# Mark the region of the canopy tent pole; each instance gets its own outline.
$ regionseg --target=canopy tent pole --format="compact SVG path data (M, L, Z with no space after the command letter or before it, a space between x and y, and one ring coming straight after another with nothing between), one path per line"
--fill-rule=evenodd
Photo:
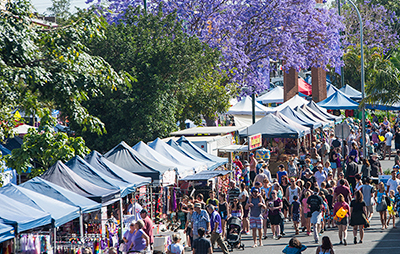
M83 241L84 235L84 233L83 228L84 230L83 223L83 213L81 209L80 214L79 220L80 228L81 241Z
M152 185L149 185L150 193L150 217L153 221L153 196L152 189Z
M57 229L58 228L54 227L53 232L54 237L53 240L53 249L54 247L53 253L56 253L56 233Z
M123 237L123 200L120 196L120 201L119 199L120 203L120 239L124 238Z
M298 138L297 140L297 156L299 156L300 147L300 143Z

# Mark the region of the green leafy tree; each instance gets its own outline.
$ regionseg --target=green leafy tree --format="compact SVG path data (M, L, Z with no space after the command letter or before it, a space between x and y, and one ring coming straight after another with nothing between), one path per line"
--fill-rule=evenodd
M69 10L70 10L71 2L70 0L51 0L52 2L52 6L46 9L50 12L50 14L55 16L56 18L56 22L59 24L63 24L68 18L71 14Z
M96 117L91 116L86 109L81 103L90 97L101 96L103 88L114 89L123 81L120 77L107 62L100 57L91 55L84 43L88 43L95 38L104 38L104 28L106 24L100 17L90 12L79 12L68 20L68 25L52 28L35 25L32 21L31 4L26 0L20 1L9 1L6 6L6 11L0 12L0 112L5 111L11 107L18 107L30 113L35 112L39 114L44 105L50 105L54 108L60 109L68 119L78 124L81 129L100 133L104 131L104 124ZM5 128L0 124L0 134Z
M141 9L131 9L126 14L123 20L118 24L111 24L106 31L106 38L94 41L90 45L93 54L103 57L117 71L124 71L130 77L127 84L112 92L108 89L103 97L92 98L84 103L90 114L97 116L105 123L108 133L100 138L95 134L81 132L89 146L100 151L106 151L122 140L132 144L140 140L148 141L160 137L164 137L177 128L176 124L178 120L182 122L188 118L198 121L200 113L213 117L217 111L225 111L228 104L227 92L223 85L224 75L218 72L220 52L212 49L195 37L184 33L182 25L177 19L174 13L164 16L160 13L156 15L150 14L143 14ZM72 121L70 127L79 132Z
M90 153L90 149L85 145L85 141L80 137L68 137L68 135L62 132L54 132L54 126L57 120L50 115L49 111L45 111L45 115L42 117L39 129L30 129L28 133L24 137L24 142L20 148L12 150L11 155L5 156L7 166L15 169L18 173L27 172L30 167L31 169L29 176L34 177L40 175L44 172L51 166L59 160L65 162L77 155L84 156Z

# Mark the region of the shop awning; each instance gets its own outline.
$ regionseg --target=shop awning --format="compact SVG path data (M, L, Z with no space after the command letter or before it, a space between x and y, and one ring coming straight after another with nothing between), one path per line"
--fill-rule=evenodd
M53 220L56 227L60 226L79 217L80 215L80 211L79 207L73 206L70 205L49 197L25 188L10 183L0 189L0 193L36 209L41 210L50 214Z
M11 239L15 237L15 231L13 227L11 226L0 223L0 243Z
M14 227L16 230L15 234L36 228L51 224L52 219L50 214L41 210L34 208L23 203L17 201L7 196L0 193L0 218L4 224L15 226Z
M85 161L92 166L98 171L111 178L117 179L117 180L128 183L128 186L133 185L136 187L140 187L151 183L151 177L144 177L130 172L122 168L108 160L102 155L98 151L93 151L85 157Z
M66 163L64 164L67 166L73 171L80 176L90 182L104 188L114 190L118 190L119 188L120 192L121 197L127 196L128 194L136 191L136 187L134 183L130 183L124 182L116 178L108 176L96 169L79 156L76 156Z
M216 171L203 171L198 173L194 175L188 176L180 180L187 181L205 181L215 177L224 176L224 175L232 173L232 171L218 170L214 170Z
M81 177L73 171L60 161L56 161L58 162L48 169L41 177L41 178L46 180L71 191L100 203L104 204L102 205L110 204L119 200L120 196L120 189L109 189L103 188L97 185L92 183L85 179Z
M80 195L76 193L61 187L55 184L45 180L39 177L36 177L20 185L23 187L44 195L70 205L75 206L80 208L82 213L89 213L101 209L101 204L98 203L90 199Z
M203 158L210 161L215 162L214 167L218 167L228 163L228 159L226 158L222 158L208 153L203 150L188 140L186 137L182 136L176 142L187 151L192 154L196 157L199 158ZM209 168L210 170L213 168Z
M153 181L156 180L160 180L162 175L167 171L171 170L175 170L175 168L155 161L145 157L141 155L127 144L123 141L115 147L104 155L105 158L124 169L130 172L146 177L151 177Z

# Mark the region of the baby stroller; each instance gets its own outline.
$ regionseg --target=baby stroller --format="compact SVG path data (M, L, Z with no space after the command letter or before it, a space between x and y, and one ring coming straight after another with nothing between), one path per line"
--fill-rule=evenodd
M237 217L230 217L227 222L227 241L230 248L232 252L234 248L238 248L238 249L242 248L244 251L244 244L241 243L241 234L242 228L241 224L242 220Z

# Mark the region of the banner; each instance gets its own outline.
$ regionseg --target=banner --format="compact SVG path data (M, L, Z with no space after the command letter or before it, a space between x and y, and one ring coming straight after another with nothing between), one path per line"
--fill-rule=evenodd
M249 136L248 139L248 144L249 148L248 150L250 151L258 148L262 146L262 135L260 134L254 134L256 135Z

